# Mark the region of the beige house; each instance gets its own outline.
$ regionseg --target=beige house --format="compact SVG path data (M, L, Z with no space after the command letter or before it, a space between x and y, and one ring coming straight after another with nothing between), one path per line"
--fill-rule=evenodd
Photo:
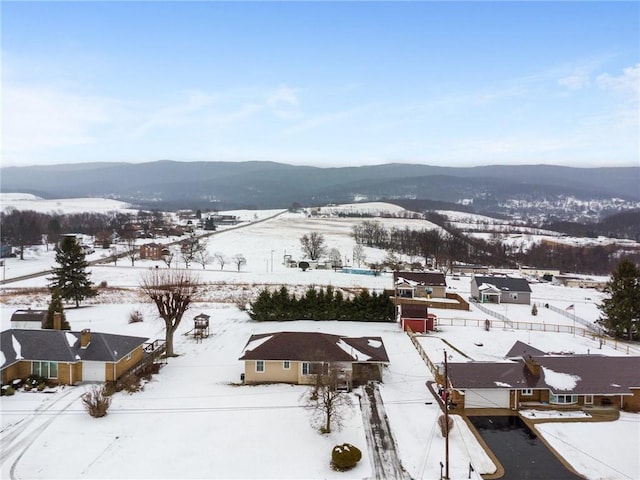
M419 298L423 299L440 298L445 298L447 285L444 273L437 271L422 272L398 271L394 273L394 288L396 297L402 299L410 299Z
M77 332L58 330L44 330L10 329L0 333L0 348L2 355L0 368L3 385L15 379L23 379L32 374L47 378L50 383L72 385L80 382L93 381L101 382L117 380L125 373L142 362L147 353L144 349L147 338L92 332L88 329Z
M340 383L347 388L372 380L382 381L381 367L390 363L381 337L347 337L314 332L277 332L264 334L252 335L243 349L243 354L239 359L245 362L244 382L248 384L269 383L314 384L317 374L327 373L331 370L337 370Z

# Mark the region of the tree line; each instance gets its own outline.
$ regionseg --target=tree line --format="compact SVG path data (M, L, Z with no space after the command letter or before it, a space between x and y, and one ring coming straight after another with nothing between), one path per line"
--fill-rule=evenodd
M43 213L32 210L18 210L11 207L0 212L0 224L2 225L1 240L3 244L8 244L18 249L19 257L23 259L24 249L29 246L53 243L57 243L62 233L80 233L93 236L101 234L110 235L115 232L125 237L132 222L137 222L144 227L150 229L163 222L162 214L158 212L141 212L136 215L117 211L106 213L87 212L66 214L58 213Z
M395 306L388 296L364 289L358 294L352 297L345 297L340 290L335 290L330 286L323 288L309 287L304 294L298 297L283 285L280 289L271 291L268 287L260 291L255 301L251 302L249 312L250 318L257 321L321 320L345 320L375 322L388 322L395 321Z
M424 217L441 227L431 229L385 228L380 221L374 220L363 221L352 228L352 235L357 244L378 248L412 257L422 257L426 265L438 267L444 270L450 270L454 262L485 265L500 268L513 268L519 265L525 265L591 274L606 275L614 269L621 256L620 247L615 245L574 246L548 242L532 244L527 250L520 247L505 245L497 234L486 240L466 235L448 223L446 218L436 213L430 213ZM623 254L640 264L640 251L628 251ZM385 266L393 268L392 262Z

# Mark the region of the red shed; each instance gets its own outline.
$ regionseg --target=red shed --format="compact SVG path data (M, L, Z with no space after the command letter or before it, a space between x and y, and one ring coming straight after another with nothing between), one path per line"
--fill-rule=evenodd
M413 332L420 333L424 333L435 330L434 329L437 317L435 314L427 312L427 306L418 304L400 304L400 321L401 327L405 332L409 327Z

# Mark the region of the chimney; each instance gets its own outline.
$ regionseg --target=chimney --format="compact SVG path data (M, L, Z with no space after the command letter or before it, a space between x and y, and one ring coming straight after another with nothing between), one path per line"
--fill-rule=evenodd
M80 338L80 344L81 348L87 348L90 343L91 339L91 333L90 329L84 329L81 331Z
M531 355L528 355L524 357L525 366L531 375L538 377L540 376L540 364L536 361L533 359Z
M62 330L62 314L59 312L54 312L53 319L53 329L56 330Z

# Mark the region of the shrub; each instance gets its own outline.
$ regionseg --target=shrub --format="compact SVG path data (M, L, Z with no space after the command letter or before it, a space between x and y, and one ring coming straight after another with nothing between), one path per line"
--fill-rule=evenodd
M39 375L33 374L32 374L27 377L25 383L30 385L31 387L35 387L39 385L40 384L45 384L46 386L47 380L45 377Z
M92 385L82 396L82 401L86 409L91 416L95 418L106 416L111 402L111 397L107 396L105 390L104 386Z
M531 311L531 315L533 316L537 316L538 312L538 310L536 304L533 304Z
M44 390L46 388L46 384L44 383L39 383L37 386L37 390L40 392Z
M141 379L136 375L125 375L120 378L116 384L116 391L120 391L125 390L129 393L134 393L142 390Z
M453 428L454 423L452 417L450 416L441 415L438 419L438 424L440 428L441 433L443 437L446 437L447 435ZM446 421L448 418L448 429L447 427L447 423Z
M307 271L305 270L309 269L310 265L309 263L305 261L302 261L298 263L299 268L303 269L301 270L303 271Z
M143 322L144 320L142 313L138 310L133 310L129 315L129 319L128 324Z
M27 392L31 391L33 387L32 387L31 383L25 383L23 387L24 391L28 391Z
M104 281L104 280L100 282L99 285L100 288L106 288L108 286L107 281Z
M345 442L344 444L335 446L332 451L332 457L331 466L334 470L341 471L346 471L351 469L356 466L362 455L361 451L356 447Z
M11 396L15 394L15 390L12 386L8 385L6 385L1 388L2 396Z

